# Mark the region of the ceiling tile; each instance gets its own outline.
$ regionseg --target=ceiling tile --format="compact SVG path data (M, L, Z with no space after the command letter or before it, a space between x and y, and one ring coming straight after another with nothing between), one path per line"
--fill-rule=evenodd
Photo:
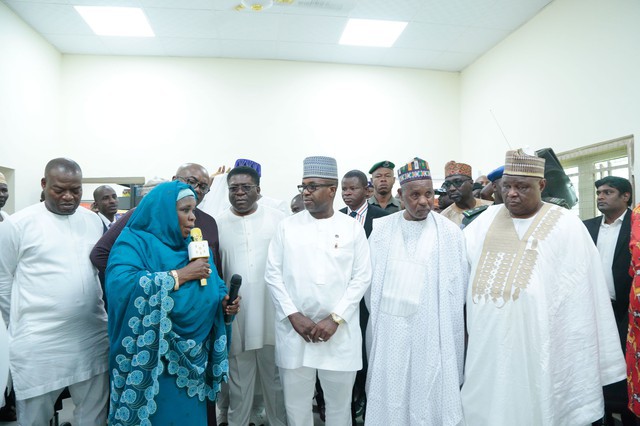
M441 52L428 50L407 49L393 48L384 54L379 63L380 65L391 66L397 66L422 69L431 67L434 62L441 54Z
M348 20L347 18L341 17L314 16L294 15L283 15L280 19L278 34L278 39L282 41L313 43L328 43L337 44L339 40Z
M139 0L143 7L154 8L162 8L185 9L192 9L211 10L214 4L221 0L211 1L213 0Z
M162 45L158 38L145 38L123 37L100 37L105 46L107 47L112 55L128 55L151 56L159 56L163 55Z
M376 47L362 47L350 46L336 45L332 55L333 59L337 62L343 63L366 64L376 64L383 56L387 52L388 48Z
M69 34L94 35L92 31L73 7L69 5L59 4L24 2L12 0L7 0L4 2L38 32L42 34Z
M265 59L272 59L276 57L277 51L277 42L271 41L239 40L220 40L221 56L229 58Z
M139 0L69 0L68 3L73 5L92 6L99 6L122 7L140 7L142 6Z
M493 13L485 15L482 19L472 25L472 26L508 30L515 30L544 8L552 0L495 0L492 9Z
M329 44L314 44L290 42L278 42L278 59L287 60L325 62L329 62L335 48L335 45Z
M217 26L214 12L209 11L178 9L148 8L146 12L148 18L151 26L156 36L163 37L198 38L214 38L218 36Z
M394 47L409 49L417 49L438 50L442 51L447 50L448 46L455 42L468 29L465 27L417 22L411 22L395 43Z
M20 3L33 3L52 4L69 4L69 0L13 0L13 2ZM8 1L3 1L3 2L8 4L10 2Z
M108 48L103 44L99 36L95 35L84 36L72 35L52 35L47 36L48 41L54 45L59 51L69 54L107 55L110 53Z
M482 15L483 10L488 10L487 2L463 0L449 0L445 2L437 0L424 0L422 7L418 13L414 17L414 21L460 26L469 26L476 22Z
M347 17L358 2L357 0L295 0L294 3L290 4L275 5L271 10L275 13L301 15L330 16L339 17Z
M276 4L264 12L234 11L240 0L0 0L63 53L142 55L249 58L365 64L459 71L502 40L537 13L552 0L295 0L293 4ZM148 39L96 37L70 4L143 7L157 38ZM392 48L376 48L338 45L348 17L409 21L409 25Z
M377 0L359 1L357 5L348 16L351 18L359 18L366 19L387 20L411 21L422 6L424 0L411 0L399 1Z
M169 56L184 57L218 57L222 55L222 51L219 41L215 39L199 38L180 38L173 37L169 38L159 38L165 54Z
M247 41L251 40L262 41L272 41L277 40L280 15L273 14L230 12L216 12L216 19L218 30L218 35L221 40L242 40Z

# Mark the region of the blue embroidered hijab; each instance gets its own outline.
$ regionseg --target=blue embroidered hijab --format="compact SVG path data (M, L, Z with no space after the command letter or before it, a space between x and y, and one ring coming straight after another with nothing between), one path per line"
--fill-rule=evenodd
M168 376L172 380L160 382L175 384L176 388L166 390L175 392L177 388L186 389L186 397L215 400L221 381L226 380L228 371L227 350L227 330L224 324L221 302L226 294L226 285L217 275L211 253L208 261L213 272L204 287L194 280L182 284L178 291L173 291L175 282L169 271L179 269L188 264L188 238L183 238L178 222L176 200L180 191L191 187L176 180L159 185L143 198L112 248L107 268L106 294L108 299L109 317L111 398L110 402L109 425L150 425L154 416L161 420L163 407L158 407L156 400L165 389L160 388L158 377ZM170 409L174 410L181 405L177 401Z

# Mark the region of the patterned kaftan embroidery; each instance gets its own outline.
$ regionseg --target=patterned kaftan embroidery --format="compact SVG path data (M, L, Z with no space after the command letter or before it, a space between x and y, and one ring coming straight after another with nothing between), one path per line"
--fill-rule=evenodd
M549 204L544 204L524 235L522 239L519 238L507 209L503 207L497 214L489 228L485 241L473 282L473 303L490 300L501 308L510 300L516 301L526 289L530 281L538 256L538 242L545 240L557 223L561 216L560 209Z
M132 425L151 426L150 418L158 409L154 398L159 392L158 378L166 367L169 374L176 377L176 383L179 388L187 388L187 394L202 401L206 398L213 401L220 389L219 380L212 380L228 375L228 362L225 355L227 342L225 333L212 343L210 338L199 344L190 339L184 339L172 331L172 322L168 315L174 307L174 300L170 295L174 285L174 278L166 272L144 275L138 283L143 289L146 297L140 296L135 299L134 305L139 315L133 315L128 321L128 326L132 331L131 335L122 339L121 345L126 350L116 356L117 367L111 370L111 400L109 418L112 425L117 426ZM214 347L213 356L209 360L211 343ZM215 383L213 389L208 383Z

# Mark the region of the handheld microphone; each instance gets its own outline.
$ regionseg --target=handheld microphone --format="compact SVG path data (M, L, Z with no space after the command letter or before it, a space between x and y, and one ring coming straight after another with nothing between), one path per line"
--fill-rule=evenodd
M192 241L189 243L188 248L189 261L200 258L209 258L209 246L207 241L203 240L202 233L200 228L194 228L190 230L190 234ZM207 280L203 277L200 281L200 286L207 286Z
M229 299L229 303L233 302L238 296L239 290L242 283L242 278L239 274L234 274L231 278L230 282ZM226 325L230 325L232 321L232 315L224 314L224 321Z

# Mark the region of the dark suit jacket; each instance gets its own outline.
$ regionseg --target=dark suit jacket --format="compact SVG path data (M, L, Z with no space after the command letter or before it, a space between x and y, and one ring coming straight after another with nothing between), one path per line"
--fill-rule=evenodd
M392 212L382 209L373 205L369 204L366 215L364 224L364 228L367 238L369 237L372 231L372 223L373 219L385 216L391 214ZM342 208L344 209L340 209L341 213L347 214L347 207Z
M616 300L613 304L614 312L623 349L625 348L628 323L628 317L629 295L632 281L632 277L629 274L629 270L631 259L629 247L631 228L631 210L628 209L623 219L613 258L612 269L616 296ZM602 217L597 217L583 221L596 245L597 241Z

